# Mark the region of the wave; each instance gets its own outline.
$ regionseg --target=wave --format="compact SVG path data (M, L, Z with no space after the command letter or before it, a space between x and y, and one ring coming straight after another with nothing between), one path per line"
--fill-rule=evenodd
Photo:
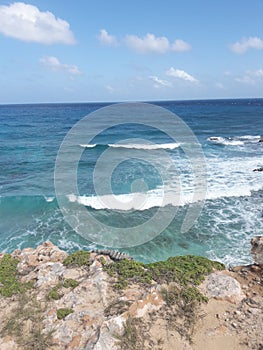
M87 207L97 210L106 210L129 211L134 210L141 211L148 210L152 208L169 206L180 207L198 202L198 198L194 198L194 193L184 193L179 196L179 193L175 192L174 189L166 190L166 194L164 197L164 188L153 190L143 193L133 193L113 195L115 194L96 196L95 195L89 196L78 196L74 194L67 195L67 197L70 202L76 202ZM228 188L208 191L205 197L205 200L214 200L222 198L241 197L248 197L252 196L252 193L256 191L262 190L262 184L255 184L255 186L250 186L248 185L241 188L238 185L230 189Z
M93 148L97 146L97 144L80 144L79 146L83 148Z
M134 149L154 150L161 149L168 149L172 150L180 147L180 144L178 143L174 143L154 144L121 144L115 143L117 144L105 144L107 145L99 144L80 144L79 146L83 148L93 148L98 146L115 148Z
M53 197L49 196L51 197L45 196L44 197L47 203L48 202L49 203L54 201L55 197Z
M239 140L230 139L222 137L210 137L206 140L214 144L229 146L237 146L244 145L244 142Z
M236 136L232 138L228 138L219 136L213 136L208 138L207 141L211 142L210 143L227 146L240 146L251 143L255 143L259 141L260 137L261 136L248 135L245 135L241 136Z

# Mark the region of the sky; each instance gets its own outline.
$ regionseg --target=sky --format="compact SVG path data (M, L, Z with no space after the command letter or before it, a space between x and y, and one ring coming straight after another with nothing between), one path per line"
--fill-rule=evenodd
M31 0L27 2L0 1L0 104L19 103L53 103L88 102L178 100L228 98L261 98L263 90L263 0L127 0Z

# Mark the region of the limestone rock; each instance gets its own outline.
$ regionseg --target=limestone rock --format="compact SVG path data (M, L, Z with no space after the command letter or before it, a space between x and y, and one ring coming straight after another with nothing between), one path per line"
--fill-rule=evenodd
M124 258L115 252L104 256L102 250L90 254L91 265L77 266L66 266L62 263L68 255L50 242L46 242L35 249L29 248L13 251L12 256L19 259L18 270L20 274L19 279L23 282L34 281L34 287L26 292L29 298L27 302L32 309L28 320L23 320L23 333L19 336L27 340L35 325L33 314L41 310L41 329L43 336L51 333L50 337L55 345L50 345L50 350L120 350L116 336L126 335L129 320L135 318L136 335L145 337L145 342L143 348L164 349L193 349L190 343L181 337L180 329L184 319L180 318L179 305L173 307L164 301L163 289L176 289L180 287L176 281L169 284L159 285L155 280L149 285L133 281L123 290L115 289L116 277L110 275L103 270L103 263L109 263L116 264L115 260ZM263 332L259 325L263 324L261 315L262 297L260 293L261 283L260 274L255 275L253 286L245 282L248 280L238 272L231 272L223 271L210 274L200 288L202 293L206 294L210 299L207 305L220 304L216 312L213 307L207 322L212 340L214 328L210 326L212 322L216 322L216 330L222 327L230 333L249 330L252 335L249 339L250 344L257 346L261 342L260 337ZM3 330L8 320L14 315L19 318L18 308L20 299L18 295L14 295L10 298L5 298L0 295L0 350L23 350L19 340L13 336L7 336ZM256 237L251 242L256 265L252 265L257 269L262 270L263 258L263 242L262 237ZM242 289L249 289L251 296L245 299L239 283L233 276L244 277ZM63 319L58 319L57 311L62 308L69 308L72 312ZM59 298L52 299L49 295L53 287L57 288ZM72 278L76 283L67 286L64 281ZM179 330L174 326L174 322L179 316ZM202 334L205 345L207 341L207 332ZM225 305L230 311L226 309L227 313L221 309L221 304ZM25 314L30 311L25 304ZM255 285L258 295L253 291ZM226 335L220 332L220 337ZM257 350L259 347L250 347ZM253 330L256 325L257 330Z
M43 263L50 262L58 262L62 263L68 255L67 253L61 250L51 242L47 241L42 244L35 249L31 248L26 248L22 250L15 250L12 254L13 257L19 259L20 261L18 265L17 269L20 274L25 275L34 270L35 268Z
M100 330L100 334L98 339L94 347L93 346L93 350L119 350L119 346L118 346L116 337L114 335L119 334L117 335L121 335L123 332L124 328L123 326L126 320L126 318L125 317L121 315L110 319L104 322Z
M129 314L133 317L143 317L146 313L150 313L150 312L159 310L164 304L165 303L159 292L154 291L153 292L148 294L142 299L135 302L130 306L129 310Z
M220 272L216 272L209 275L205 280L205 281L201 287L201 290L204 286L204 291L206 295L210 298L214 298L222 300L226 300L230 302L235 303L240 302L245 296L242 291L240 283L234 278L225 274Z
M36 287L41 288L48 286L50 286L49 287L58 283L60 278L63 274L66 269L64 265L63 264L59 262L55 263L51 262L48 262L44 264L41 264L38 268L37 278Z
M3 350L17 350L18 348L18 347L16 343L11 337L7 336L3 338L0 338L0 349Z

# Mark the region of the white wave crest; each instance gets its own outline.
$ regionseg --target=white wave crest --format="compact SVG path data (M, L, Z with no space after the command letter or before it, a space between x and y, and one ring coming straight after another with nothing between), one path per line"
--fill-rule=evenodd
M93 148L97 146L97 144L80 144L79 146L83 148Z
M255 136L253 135L242 135L244 136L239 136L240 141L241 140L245 140L258 142L260 138L260 135Z
M44 196L44 197L47 203L48 202L53 202L55 198L56 197L48 197Z
M136 149L152 150L163 149L169 149L171 150L180 147L180 144L176 143L153 144L149 143L150 144L139 144L141 143L135 144L119 144L118 143L114 144L100 145L101 146L106 146L114 148ZM99 144L80 144L79 146L83 148L93 148L97 146L99 146Z
M165 197L163 189L155 189L157 190L152 190L145 193L134 193L114 195L92 196L77 196L73 194L68 195L68 200L71 202L77 202L85 206L98 210L104 210L106 209L124 211L136 210L141 211L157 207L164 207L170 205L178 207L196 202L198 200L193 200L194 193L190 192L191 193L180 194L171 190ZM206 200L213 200L221 198L238 197L251 196L253 191L257 191L262 189L262 184L258 184L254 186L245 186L241 188L237 186L230 189L229 188L213 190L213 189L207 191Z
M215 144L229 146L239 146L252 143L256 143L260 140L260 136L258 135L243 135L241 136L236 136L232 138L228 138L219 136L213 136L208 138L207 141L208 141Z
M107 146L114 148L118 148L137 149L154 150L161 149L175 149L181 146L177 143L166 143L164 144L110 144Z
M230 139L229 139L222 137L210 137L206 140L212 143L221 145L230 146L237 146L244 145L244 142L240 140Z

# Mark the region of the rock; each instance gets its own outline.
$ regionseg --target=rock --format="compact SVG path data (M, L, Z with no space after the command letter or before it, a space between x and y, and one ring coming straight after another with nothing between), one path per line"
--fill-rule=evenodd
M68 255L50 242L46 242L35 249L29 248L13 251L12 256L19 259L18 270L22 276L17 275L21 282L34 281L34 288L27 290L26 295L30 298L20 299L19 295L14 295L10 298L5 298L0 295L0 334L4 334L3 329L8 321L14 316L19 319L20 315L17 310L23 309L21 313L23 322L21 338L28 341L37 321L33 316L39 312L42 320L41 331L43 335L47 335L52 330L51 339L55 345L49 348L56 350L120 350L116 335L127 337L127 328L131 338L136 340L136 336L145 337L143 346L135 348L172 349L193 349L186 338L181 337L185 330L180 326L184 323L180 310L181 304L169 305L164 301L164 289L173 291L181 288L178 282L173 282L160 284L156 281L152 281L151 285L138 283L134 280L129 283L126 289L121 290L115 288L116 276L111 276L103 270L104 263L120 264L114 261L128 258L123 253L107 250L90 253L89 260L92 264L79 267L74 265L66 266L62 263ZM250 348L257 349L260 337L263 333L262 306L261 280L263 243L261 237L256 237L251 241L252 247L251 251L255 257L255 265L235 268L231 272L223 271L214 273L207 276L204 283L201 287L201 292L211 298L210 302L201 306L200 315L200 323L206 322L207 327L201 331L201 336L205 341L201 344L207 345L207 334L212 337L221 336L223 346L217 348L235 349L234 343L223 343L228 331L232 338L239 337L241 331L247 336ZM0 350L22 350L19 339L14 336L6 336L0 339ZM57 311L62 308L72 309L72 313L67 315L64 319L57 319ZM51 289L56 286L60 298L54 300L48 297ZM233 276L240 280L245 291L250 297L244 298L239 282ZM73 279L75 283L70 285L65 284L65 279ZM136 318L134 325L135 329L130 327L128 321ZM29 313L28 319L23 319L23 315ZM28 305L19 304L26 301ZM179 326L179 332L175 326ZM198 327L196 334L200 331Z
M17 344L16 343L10 336L5 336L4 338L0 338L0 349L3 350L17 350L18 348Z
M17 267L18 272L22 275L26 275L32 271L38 266L42 263L51 262L58 262L62 263L68 255L67 253L61 250L51 242L47 241L42 244L35 249L31 248L26 248L22 250L15 250L11 255L16 258L20 261Z
M230 302L235 303L240 302L245 296L242 291L241 287L238 281L234 278L230 276L217 272L218 273L213 273L208 276L203 284L205 290L205 294L210 297L222 300L226 300Z
M119 346L115 343L117 343L116 335L120 335L124 332L124 328L123 326L126 320L126 318L122 316L116 316L118 317L111 318L111 319L104 322L101 327L99 337L93 349L94 350L119 350Z
M46 262L48 263L41 264L38 268L37 278L36 287L39 288L48 287L56 285L58 283L66 268L64 265L58 262L56 263L50 262Z
M144 298L133 303L130 307L128 312L130 316L135 317L143 317L146 313L150 313L150 312L159 310L165 303L160 293L154 291L151 293L147 294Z
M251 250L251 254L252 254L254 259L254 263L258 265L263 266L263 236L257 236L251 239L251 246L252 246Z

